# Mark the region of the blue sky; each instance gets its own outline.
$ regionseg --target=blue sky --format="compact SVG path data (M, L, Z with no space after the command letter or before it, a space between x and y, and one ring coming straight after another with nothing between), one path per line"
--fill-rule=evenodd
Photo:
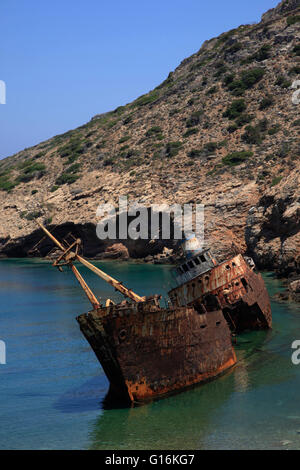
M149 1L135 0L112 0L105 2L101 0L47 0L2 0L0 5L1 23L0 40L1 68L0 79L7 83L7 104L0 106L0 159L55 135L76 127L90 120L93 115L110 110L127 103L158 85L185 58L198 50L203 41L242 24L259 21L262 13L276 5L280 0L214 0L210 2L199 0L153 0Z

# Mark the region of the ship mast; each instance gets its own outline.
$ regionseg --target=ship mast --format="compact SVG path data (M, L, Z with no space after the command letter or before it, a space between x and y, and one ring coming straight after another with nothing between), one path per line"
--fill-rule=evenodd
M130 289L126 288L123 284L107 274L86 260L78 254L78 248L81 242L79 238L67 248L55 238L41 223L37 222L38 225L63 253L53 264L62 270L60 262L63 261L62 264L66 264L70 266L74 274L88 297L94 308L99 308L100 306L99 302L90 289L73 263L76 259L78 261L96 274L101 278L111 285L125 296L136 302L143 302L147 299L135 293Z

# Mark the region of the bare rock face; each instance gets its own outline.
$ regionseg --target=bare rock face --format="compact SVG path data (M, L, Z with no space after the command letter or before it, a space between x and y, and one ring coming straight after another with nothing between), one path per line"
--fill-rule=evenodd
M283 0L274 8L269 10L265 13L262 16L262 21L266 22L277 18L281 15L291 12L292 12L297 9L300 5L300 0Z
M291 282L289 286L289 289L290 287L291 292L295 293L300 294L300 280L296 280L296 281Z
M101 258L103 259L107 258L112 259L120 259L125 260L129 258L129 254L128 250L124 244L120 243L114 243L106 248L106 250L101 254Z
M289 300L299 302L300 300L300 280L296 280L292 282L291 282L288 287L288 298Z
M268 268L276 268L280 275L287 276L296 273L300 273L300 171L297 169L275 186L266 191L256 206L250 209L247 221L245 236L247 245L250 252L258 265Z

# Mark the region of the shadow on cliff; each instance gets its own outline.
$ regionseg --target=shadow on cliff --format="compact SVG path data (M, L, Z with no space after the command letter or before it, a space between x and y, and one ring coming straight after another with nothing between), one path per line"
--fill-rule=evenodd
M149 216L148 223L148 238L134 240L128 237L124 240L119 238L102 240L97 237L96 230L96 225L92 223L78 224L67 222L60 225L47 225L47 229L59 240L61 241L67 237L67 241L71 242L70 233L73 237L82 239L82 255L91 258L101 256L110 247L116 244L120 244L125 250L130 258L136 259L145 257L148 255L155 255L162 252L164 247L173 248L177 246L178 241L174 239L174 225L171 217L170 224L170 240L162 239L161 234L157 240L151 240L151 220ZM45 257L53 250L54 246L53 242L46 236L40 228L25 236L15 239L6 238L0 240L0 254L9 257ZM107 254L106 258L119 258L122 253L117 251ZM116 228L118 234L119 232L119 217L117 214L116 221ZM128 226L135 217L128 217Z

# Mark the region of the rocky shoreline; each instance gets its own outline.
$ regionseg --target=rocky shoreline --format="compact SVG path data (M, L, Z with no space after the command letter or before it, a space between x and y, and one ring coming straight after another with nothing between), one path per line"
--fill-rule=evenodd
M181 256L178 244L174 241L168 241L169 247L165 246L162 240L157 240L148 242L144 241L138 241L139 247L135 250L131 250L134 244L116 240L98 245L94 252L91 251L91 246L93 242L88 245L88 250L84 250L84 255L92 261L99 261L108 260L122 262L132 262L140 264L144 263L148 264L163 265L174 265L180 260ZM294 264L288 263L285 267L282 261L278 266L278 261L275 263L265 261L265 257L260 258L259 248L261 250L261 244L260 247L253 246L244 253L254 258L255 262L260 270L273 270L277 277L281 279L285 287L284 291L276 293L274 297L280 301L285 301L300 302L300 279L299 266L294 259ZM40 230L37 230L35 235L30 241L26 240L18 240L18 243L11 243L7 240L0 253L0 259L15 258L29 258L40 257L47 260L53 261L60 255L60 251L48 242L48 240L42 237ZM259 217L253 218L256 207L249 210L249 216L247 220L246 231L249 230L249 223L254 221L254 227ZM73 236L79 237L82 232L75 226L73 226ZM66 237L66 231L64 228L61 238L68 238L69 232ZM228 256L220 256L221 251L219 246L219 262ZM238 250L233 248L229 256L233 256ZM55 227L57 236L60 227ZM257 212L262 213L261 205ZM269 254L266 244L264 248ZM52 227L47 227L52 232Z
M169 249L165 246L162 253L152 254L147 254L145 257L137 258L130 257L128 250L124 245L120 243L116 243L108 247L106 251L98 254L96 256L88 257L89 260L94 261L101 261L105 260L126 262L128 261L137 263L156 264L168 264L173 265L181 257L173 249ZM44 259L55 260L61 253L59 249L55 249L45 256Z
M276 293L275 296L276 300L283 301L285 301L300 302L300 277L297 279L295 279L291 281L290 279L284 279L283 282L285 286L285 290L282 292Z

